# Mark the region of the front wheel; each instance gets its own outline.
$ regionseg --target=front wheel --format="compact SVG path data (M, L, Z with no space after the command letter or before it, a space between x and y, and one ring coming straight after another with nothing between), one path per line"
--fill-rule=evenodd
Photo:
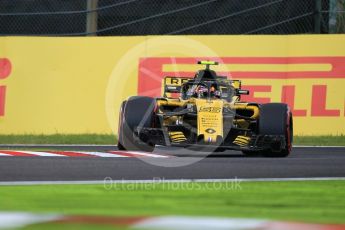
M118 150L140 151L151 152L154 150L155 145L148 140L139 140L139 136L136 136L136 130L138 127L149 128L153 127L154 111L156 102L155 99L148 97L135 96L130 98L122 103L120 112L119 117L118 142Z
M268 157L285 157L289 155L291 151L292 147L293 135L293 121L292 114L287 104L281 103L268 103L270 104L265 104L261 106L260 110L259 127L259 135L272 135L283 136L285 141L285 146L279 151L274 151L271 149L261 151L261 155Z

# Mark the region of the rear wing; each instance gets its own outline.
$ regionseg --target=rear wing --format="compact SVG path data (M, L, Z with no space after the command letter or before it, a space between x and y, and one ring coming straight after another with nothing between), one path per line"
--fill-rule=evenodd
M163 97L172 97L174 93L175 94L180 94L181 92L181 88L183 84L192 78L188 78L174 77L168 76L164 78L164 85L163 83L164 90Z
M242 85L241 80L230 80L230 81L232 85L235 89L235 95L238 96L245 95L249 95L249 90L245 90L241 89Z
M179 94L180 96L181 92L181 88L184 83L185 83L192 79L190 78L176 77L168 76L164 78L163 91L164 89L163 97L173 97L173 95ZM228 80L226 76L218 76L219 79L223 79L231 84L234 88L236 93L234 94L237 96L244 95L248 95L250 91L246 90L242 90L241 87L241 80L237 80L229 79Z

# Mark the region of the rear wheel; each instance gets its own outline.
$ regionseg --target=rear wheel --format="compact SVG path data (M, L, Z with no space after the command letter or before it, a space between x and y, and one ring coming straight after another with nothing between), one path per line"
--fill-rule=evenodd
M270 104L265 104L261 106L260 110L259 127L259 135L272 135L283 136L285 140L286 145L279 151L274 151L271 149L261 151L261 155L268 157L285 157L289 155L291 151L292 147L293 131L293 125L292 114L287 104L279 103L268 103Z
M122 103L119 117L118 142L118 150L125 150L153 152L155 145L149 142L149 140L139 140L135 133L137 127L142 127L151 128L153 123L155 104L155 99L148 97L135 96L130 98L126 101Z

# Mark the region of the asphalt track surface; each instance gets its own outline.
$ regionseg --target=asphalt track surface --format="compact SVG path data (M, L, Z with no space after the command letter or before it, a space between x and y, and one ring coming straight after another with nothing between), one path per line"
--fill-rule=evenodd
M68 158L54 157L0 157L0 181L74 181L103 180L108 177L114 180L146 180L169 179L232 179L277 178L304 178L327 177L345 177L345 147L311 147L305 148L295 147L289 157L283 158L244 157L240 152L232 151L228 151L207 156L203 153L195 152L187 152L183 149L156 148L155 152L159 153L170 154L172 158L151 158L149 162L136 158L99 158L73 157ZM65 147L57 146L58 150L91 151L101 151L116 150L116 146L79 146L75 147L67 146ZM34 146L24 148L27 149L46 149L48 147ZM172 167L178 165L182 165L187 162L186 166Z

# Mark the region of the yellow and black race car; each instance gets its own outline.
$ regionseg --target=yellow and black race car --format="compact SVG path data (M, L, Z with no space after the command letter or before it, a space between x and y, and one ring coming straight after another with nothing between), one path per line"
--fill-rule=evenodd
M222 76L218 76L215 71L210 69L210 65L217 65L217 62L209 61L199 61L198 64L206 65L206 68L197 72L194 78L164 77L164 92L163 97L155 98L140 96L133 96L123 102L120 111L118 145L119 150L136 150L153 152L155 145L176 146L200 150L213 151L222 151L228 149L239 150L248 155L261 155L271 157L285 157L289 155L292 146L293 132L293 121L291 112L287 104L275 103L261 104L241 101L241 95L249 94L249 91L241 89L241 81L228 79Z

